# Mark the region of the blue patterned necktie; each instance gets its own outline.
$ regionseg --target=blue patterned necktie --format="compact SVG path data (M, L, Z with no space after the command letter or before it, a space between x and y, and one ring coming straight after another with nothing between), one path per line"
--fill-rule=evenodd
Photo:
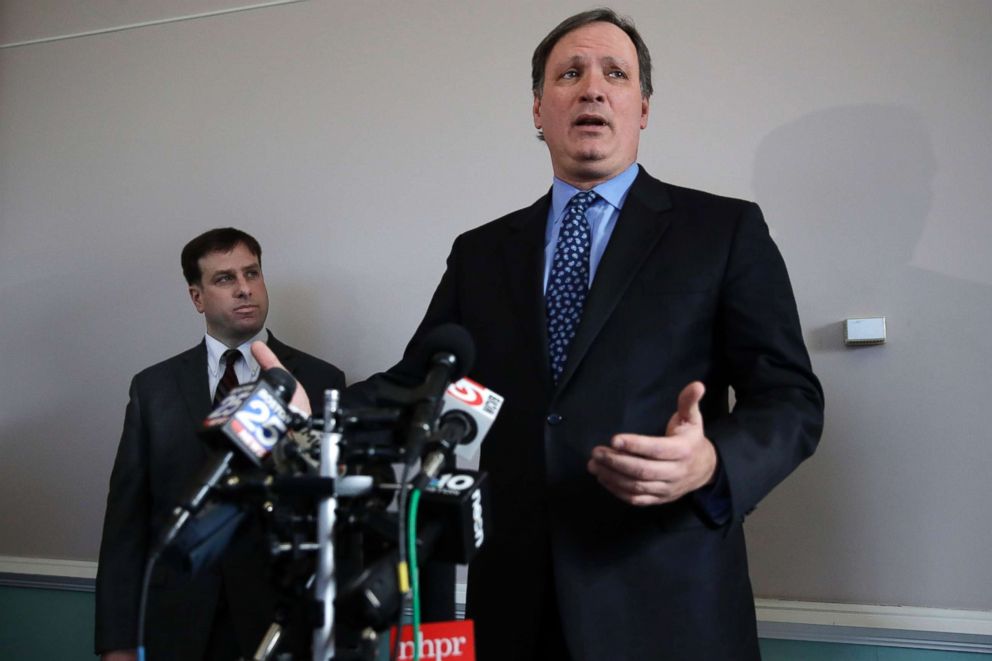
M564 370L570 346L581 318L589 286L591 237L589 224L584 214L599 196L591 190L575 194L571 199L565 213L554 254L546 291L546 312L548 327L548 345L552 379L557 384Z

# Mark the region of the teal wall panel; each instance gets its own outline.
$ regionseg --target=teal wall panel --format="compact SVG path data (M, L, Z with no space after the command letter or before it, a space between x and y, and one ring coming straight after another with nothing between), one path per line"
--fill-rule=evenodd
M763 639L760 642L763 661L989 661L992 656L978 653L956 652L845 644Z
M6 587L0 587L0 661L93 661L94 596L93 592Z
M0 586L0 661L93 661L94 596L92 592L10 587ZM992 655L885 647L763 639L761 645L763 661L991 661Z

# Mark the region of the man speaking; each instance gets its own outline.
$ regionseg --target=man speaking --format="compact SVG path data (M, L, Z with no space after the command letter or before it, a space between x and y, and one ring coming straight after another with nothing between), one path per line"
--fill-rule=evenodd
M470 377L505 396L505 406L482 447L481 468L490 474L493 531L469 570L467 615L475 620L479 660L752 660L760 657L742 524L747 513L816 448L822 426L823 394L810 366L785 265L755 204L670 185L655 179L636 163L640 131L647 128L652 90L650 53L632 24L606 8L570 16L548 34L532 55L533 120L549 150L553 175L551 191L529 206L461 235L453 243L446 270L403 361L379 378L414 380L424 366L413 364L411 351L431 329L448 322L463 325L475 339L477 355ZM732 411L727 401L730 387L737 398Z

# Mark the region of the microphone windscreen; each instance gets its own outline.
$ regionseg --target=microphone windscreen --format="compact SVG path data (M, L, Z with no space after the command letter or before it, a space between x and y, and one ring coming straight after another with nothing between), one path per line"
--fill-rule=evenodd
M473 366L475 355L474 343L468 331L462 326L452 323L446 323L438 326L430 330L416 348L413 358L415 363L429 367L433 357L439 353L449 353L455 356L456 364L451 380L456 381L466 375Z
M261 377L275 389L275 394L284 402L289 402L295 392L297 385L296 379L286 370L278 367L273 367L263 371Z

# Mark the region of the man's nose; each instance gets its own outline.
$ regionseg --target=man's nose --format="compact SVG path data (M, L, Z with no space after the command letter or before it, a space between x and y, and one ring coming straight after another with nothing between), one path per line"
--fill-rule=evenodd
M248 280L243 276L239 276L237 280L236 297L251 297L251 289Z
M602 76L596 73L592 73L583 79L583 86L581 89L581 100L585 102L601 102L605 100L604 88L605 82Z

